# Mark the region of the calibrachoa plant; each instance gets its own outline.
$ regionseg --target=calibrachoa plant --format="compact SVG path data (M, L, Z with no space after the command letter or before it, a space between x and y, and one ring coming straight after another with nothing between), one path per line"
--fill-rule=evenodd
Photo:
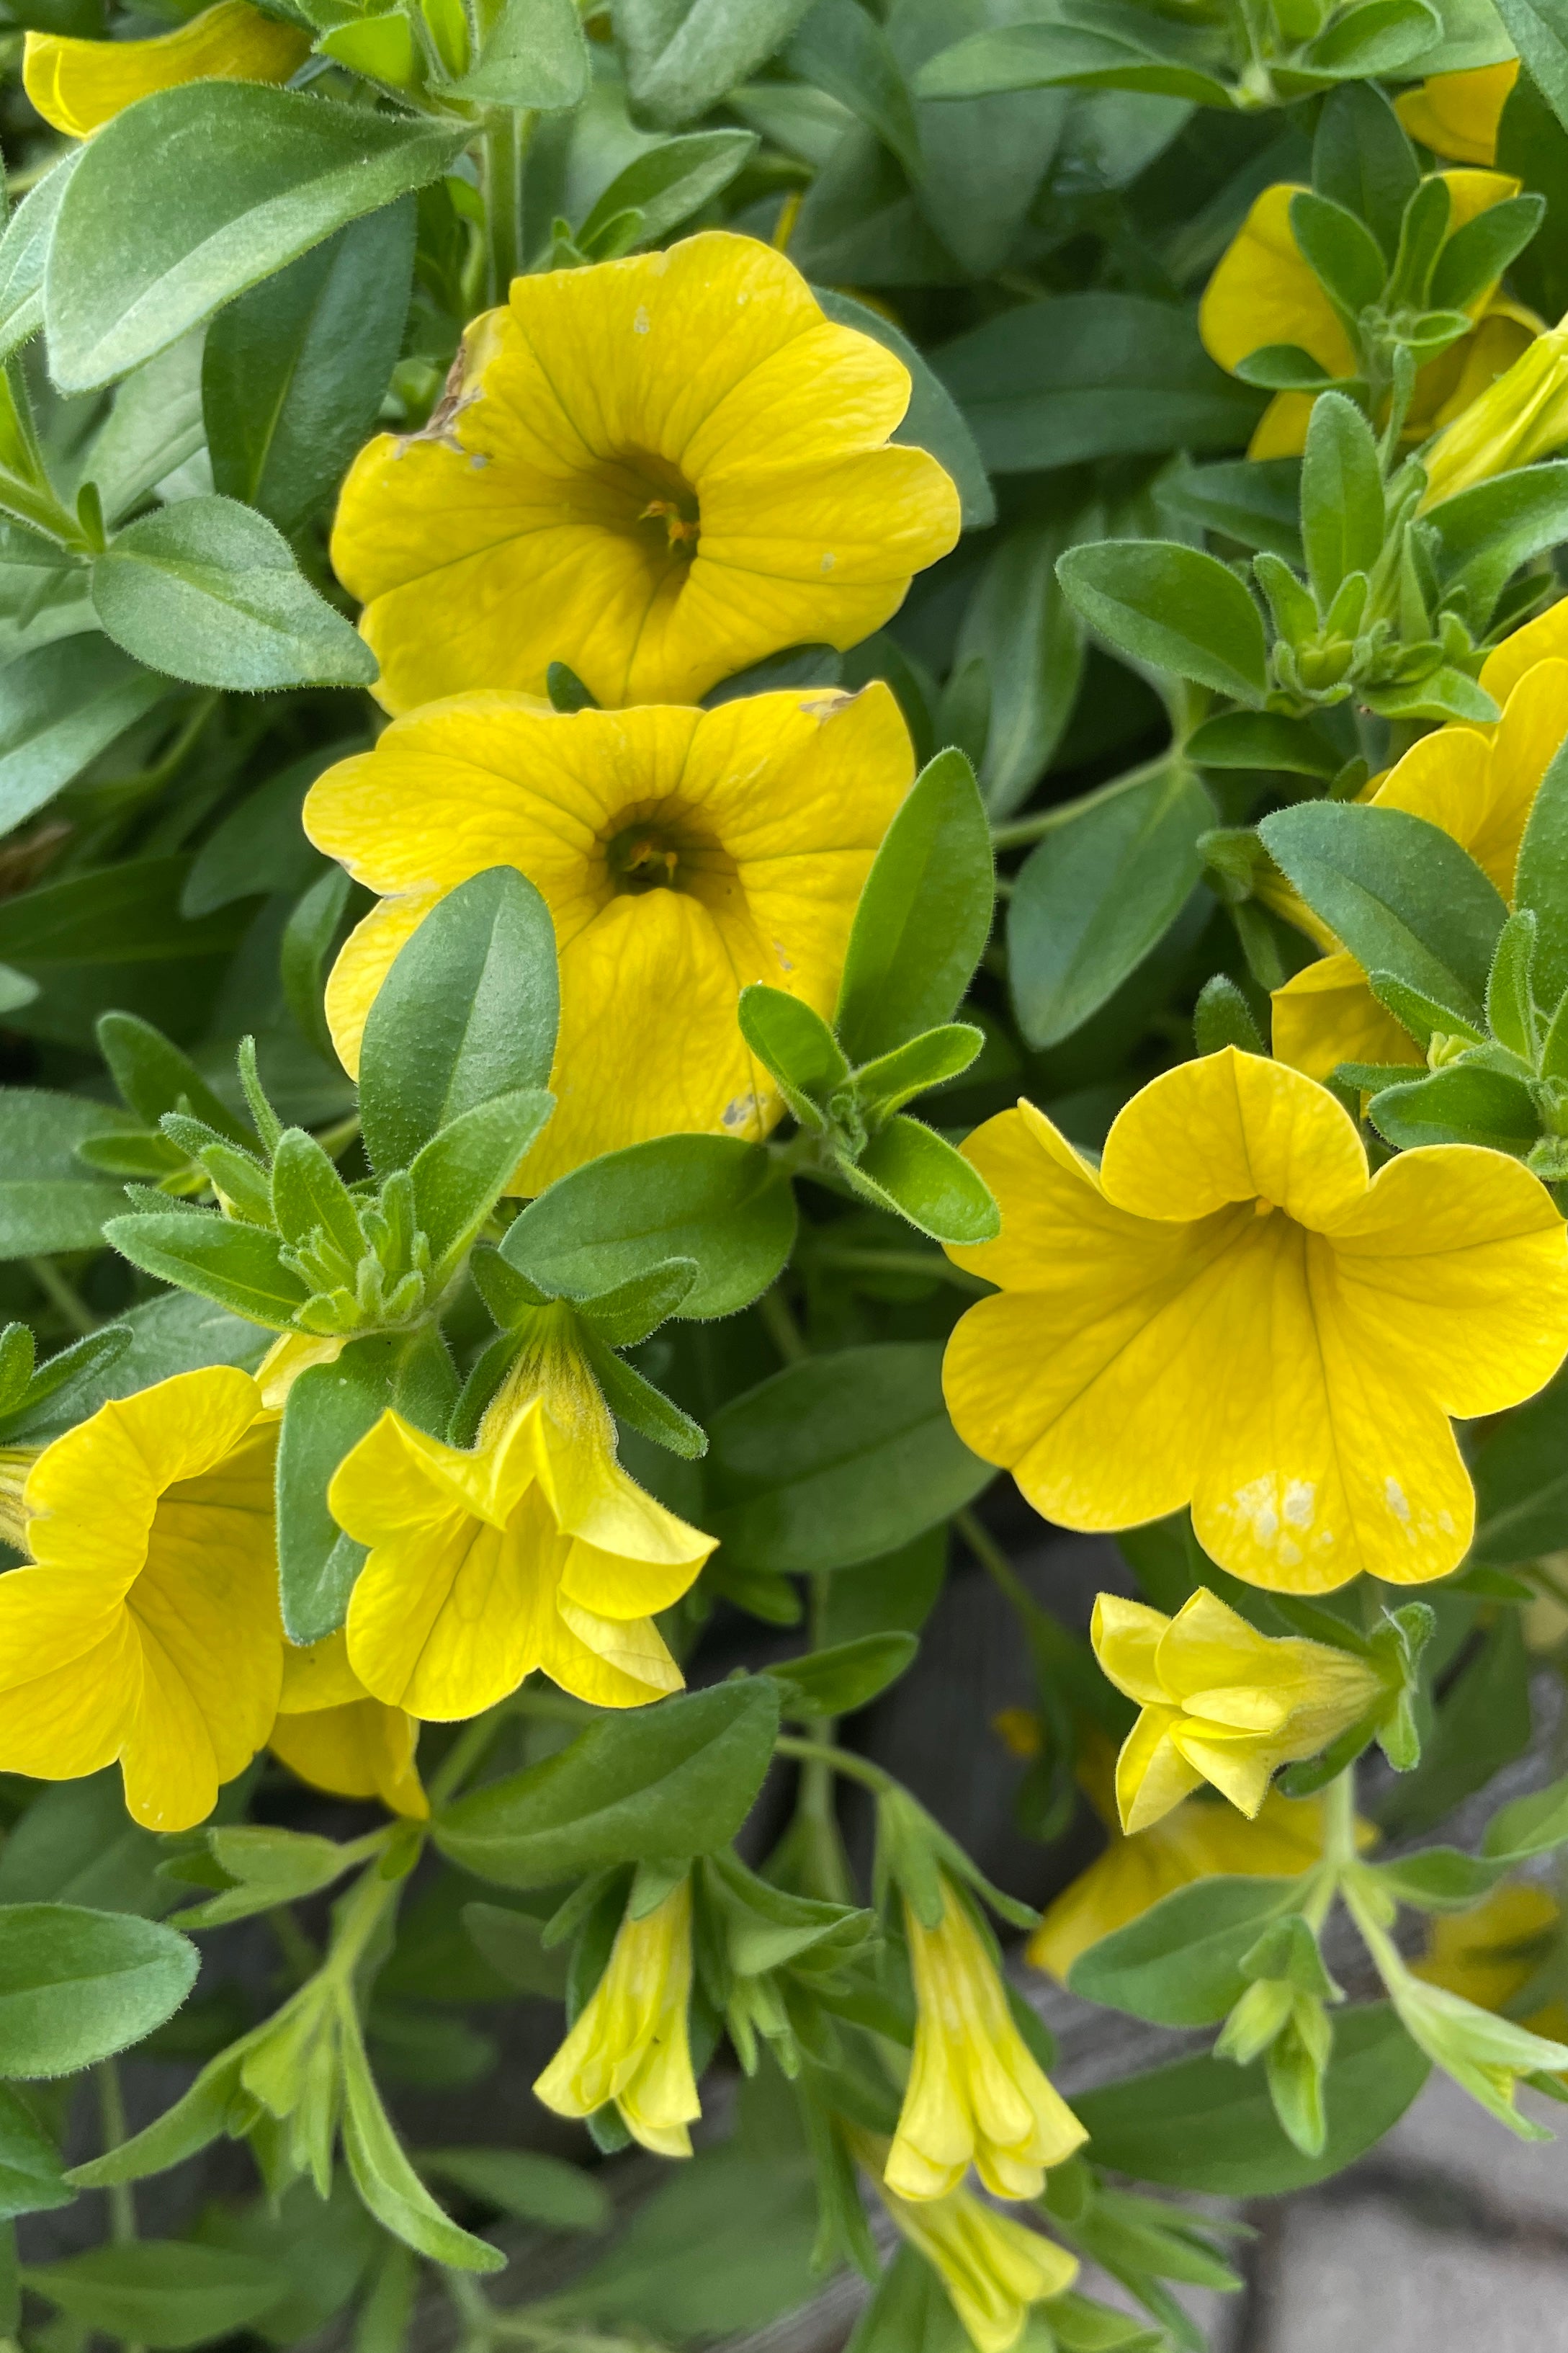
M1427 0L1278 0L1247 9L948 0L11 0L0 300L0 2333L11 2353L320 2338L616 2353L731 2338L863 2274L852 2353L1203 2353L1179 2288L1238 2286L1224 2220L1159 2191L1260 2199L1321 2180L1374 2147L1436 2068L1527 2140L1568 2094L1568 1785L1543 1765L1466 1845L1432 1834L1528 1750L1568 1639L1568 27L1540 0L1441 17ZM951 1636L983 1609L1007 1612L1005 1706L957 1683ZM1099 2006L1092 2089L1056 2065L1067 1997ZM1124 2017L1186 2036L1155 2066L1117 2070ZM968 1764L1015 1798L1007 1823L960 1810Z

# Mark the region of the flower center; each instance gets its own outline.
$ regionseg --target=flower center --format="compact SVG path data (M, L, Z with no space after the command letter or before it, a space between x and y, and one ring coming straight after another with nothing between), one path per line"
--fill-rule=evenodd
M632 450L601 461L595 470L595 488L587 494L600 522L632 537L656 565L683 571L697 551L700 534L700 512L696 491L676 466L652 452Z
M645 895L654 891L673 890L695 898L719 913L734 902L739 890L735 863L699 811L678 798L668 797L621 808L600 838L609 896Z

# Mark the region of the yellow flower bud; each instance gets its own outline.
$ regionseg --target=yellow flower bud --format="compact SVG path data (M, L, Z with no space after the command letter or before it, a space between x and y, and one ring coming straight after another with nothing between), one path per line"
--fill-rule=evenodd
M906 1905L906 1927L918 2006L913 2061L898 2127L886 2167L887 2184L897 2196L914 2200L939 2200L958 2188L972 2161L992 2194L1010 2200L1039 2196L1047 2168L1063 2161L1086 2137L1085 2130L1047 2078L1014 2022L995 1962L963 1899L945 1879L943 1914L935 1928L927 1928Z
M689 2156L689 2123L701 2113L688 2045L688 2008L692 1982L690 1883L687 1878L642 1919L624 1918L603 1978L556 2054L532 2087L537 2096L558 2115L584 2118L613 2100L627 2129L643 2147L666 2157Z
M1533 339L1507 369L1437 436L1424 461L1429 480L1422 508L1428 509L1482 480L1531 463L1568 444L1568 321Z
M25 44L23 77L27 97L51 128L85 139L126 107L156 91L205 79L286 83L310 52L310 32L268 17L244 0L220 0L170 33L135 41L89 40L29 30Z
M868 2135L851 2133L851 2147L876 2183L886 2211L903 2238L934 2268L977 2353L1008 2353L1023 2334L1032 2305L1065 2293L1078 2274L1078 2260L1052 2241L985 2206L971 2191L959 2188L940 2198L912 2203L897 2194L883 2173L883 2148Z
M1105 1593L1097 1599L1090 1631L1096 1653L1108 1678L1142 1708L1117 1761L1117 1799L1122 1827L1131 1833L1157 1821L1205 1780L1250 1818L1259 1811L1274 1772L1283 1764L1315 1755L1372 1709L1387 1686L1375 1667L1354 1654L1301 1638L1265 1636L1202 1587L1173 1620L1141 1603Z

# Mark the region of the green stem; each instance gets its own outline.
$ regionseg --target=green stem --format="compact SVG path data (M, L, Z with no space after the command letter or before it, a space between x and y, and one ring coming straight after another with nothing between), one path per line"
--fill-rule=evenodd
M808 1738L781 1734L774 1743L775 1754L807 1763L816 1762L860 1783L878 1796L894 1793L900 1787L894 1778L862 1757L843 1747Z
M756 1302L759 1314L784 1363L789 1365L805 1361L810 1354L808 1345L788 1303L776 1282Z
M51 1303L61 1314L74 1332L83 1336L99 1330L100 1320L92 1314L70 1282L47 1257L37 1257L26 1260L27 1270Z
M1055 1632L1056 1622L1032 1595L1010 1558L971 1509L963 1508L951 1515L953 1527L1027 1627L1033 1629L1038 1620L1047 1620Z
M1323 1836L1321 1861L1309 1878L1300 1909L1315 1934L1321 1933L1337 1896L1342 1892L1347 1873L1353 1870L1356 1861L1355 1832L1355 1768L1353 1764L1329 1784L1323 1795L1321 1815Z
M279 1946L281 1957L297 1987L306 1984L321 1966L321 1953L300 1926L289 1905L281 1904L269 1908L264 1915Z
M482 138L482 172L486 207L488 288L490 305L505 304L512 280L523 271L523 207L524 164L533 117L525 111L508 109L493 117Z
M1155 757L1087 794L1041 811L991 828L992 847L997 851L1032 844L1077 816L1088 805L1110 799L1169 768L1175 754L1174 745Z
M94 2071L98 2090L104 2154L121 2145L129 2137L121 2083L116 2060L110 2057L98 2063ZM139 2236L132 2185L128 2181L110 2184L106 2190L111 2242L121 2245L134 2243Z
M482 1759L513 1709L511 1702L504 1702L470 1722L461 1730L429 1783L428 1795L433 1808L449 1801L456 1795L466 1778Z

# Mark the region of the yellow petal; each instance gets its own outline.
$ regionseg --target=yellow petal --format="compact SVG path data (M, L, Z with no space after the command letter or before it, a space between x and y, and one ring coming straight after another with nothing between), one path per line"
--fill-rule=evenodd
M1501 111L1520 71L1517 58L1467 71L1430 76L1417 87L1401 93L1395 100L1395 111L1407 133L1438 153L1462 163L1489 166L1494 163Z
M1263 1198L1305 1224L1322 1227L1362 1197L1366 1186L1366 1159L1353 1123L1327 1091L1288 1067L1227 1047L1218 1053L1180 1064L1142 1090L1113 1122L1102 1156L1100 1180L1108 1199L1145 1219L1166 1220L1202 1219L1226 1204Z
M1283 343L1307 351L1331 376L1349 377L1357 373L1355 355L1324 291L1298 248L1289 222L1291 201L1302 190L1295 185L1279 184L1265 190L1253 204L1240 230L1211 277L1199 310L1200 332L1207 351L1228 370L1260 347Z
M1568 1351L1568 1235L1549 1194L1531 1172L1507 1155L1468 1145L1440 1145L1401 1154L1378 1173L1363 1205L1335 1232L1337 1293L1354 1345L1373 1352L1437 1399L1445 1411L1465 1419L1503 1410L1543 1388Z
M1100 1668L1119 1690L1142 1706L1168 1704L1172 1695L1162 1682L1157 1666L1159 1644L1173 1621L1165 1614L1139 1602L1104 1591L1097 1597L1091 1618L1091 1641Z
M572 1694L595 1706L641 1706L683 1687L683 1677L652 1620L601 1619L563 1599L558 1602L555 1621L550 1630L540 1662L545 1673Z
M1288 391L1274 395L1256 425L1246 453L1253 462L1303 454L1316 395Z
M90 1581L51 1570L19 1568L0 1577L0 1769L50 1779L73 1778L100 1769L116 1758L141 1697L142 1656L126 1612L115 1600L101 1605Z
M348 1662L345 1632L342 1630L308 1647L284 1645L282 1683L279 1704L279 1714L294 1715L342 1706L364 1698L364 1691Z
M172 32L147 39L89 40L29 31L25 41L23 84L35 108L52 127L76 138L85 138L124 108L155 91L195 81L216 79L269 83L286 83L310 53L310 34L262 14L245 0L220 0Z
M1300 969L1272 996L1272 1040L1276 1058L1317 1080L1326 1082L1341 1062L1402 1063L1424 1067L1423 1056L1408 1032L1373 997L1361 965L1345 951L1336 951Z
M1547 770L1568 733L1568 659L1553 659L1534 665L1510 695L1494 734L1489 764L1487 805L1483 816L1468 838L1458 837L1506 900L1511 903L1519 851L1534 801Z
M1142 1831L1160 1820L1202 1783L1203 1776L1174 1744L1172 1736L1181 1720L1178 1708L1145 1706L1124 1742L1117 1761L1115 1786L1119 1816L1125 1832Z
M350 939L328 987L328 1014L344 1066L354 1071L367 1008L398 949L441 892L490 865L510 863L528 874L551 907L561 963L561 1020L552 1081L559 1109L513 1182L529 1193L600 1153L673 1131L763 1135L783 1109L774 1085L743 1044L734 1009L741 987L758 979L829 1012L835 1000L855 907L874 854L913 776L912 751L894 697L879 682L859 694L781 693L738 700L708 713L676 707L544 715L518 696L475 695L417 712L388 728L373 754L337 765L312 787L306 813L310 837L389 900ZM638 888L628 865L647 844L674 861L673 887Z
M425 1819L430 1810L414 1761L419 1728L412 1717L373 1698L361 1697L345 1704L321 1707L305 1714L279 1715L268 1742L274 1753L309 1785L334 1793L357 1798L378 1797L390 1810L412 1819Z
M903 364L874 341L827 322L794 266L765 245L726 232L703 232L663 252L514 280L507 317L465 363L457 391L421 436L372 442L345 484L331 546L340 577L367 603L363 626L383 665L379 694L395 712L480 685L542 691L551 659L567 661L604 704L693 702L721 678L792 642L855 643L898 609L912 574L953 545L960 526L957 492L925 451L886 445L910 398Z
M1504 639L1487 658L1480 671L1480 683L1500 705L1504 705L1527 671L1541 660L1568 659L1568 599L1560 599Z

